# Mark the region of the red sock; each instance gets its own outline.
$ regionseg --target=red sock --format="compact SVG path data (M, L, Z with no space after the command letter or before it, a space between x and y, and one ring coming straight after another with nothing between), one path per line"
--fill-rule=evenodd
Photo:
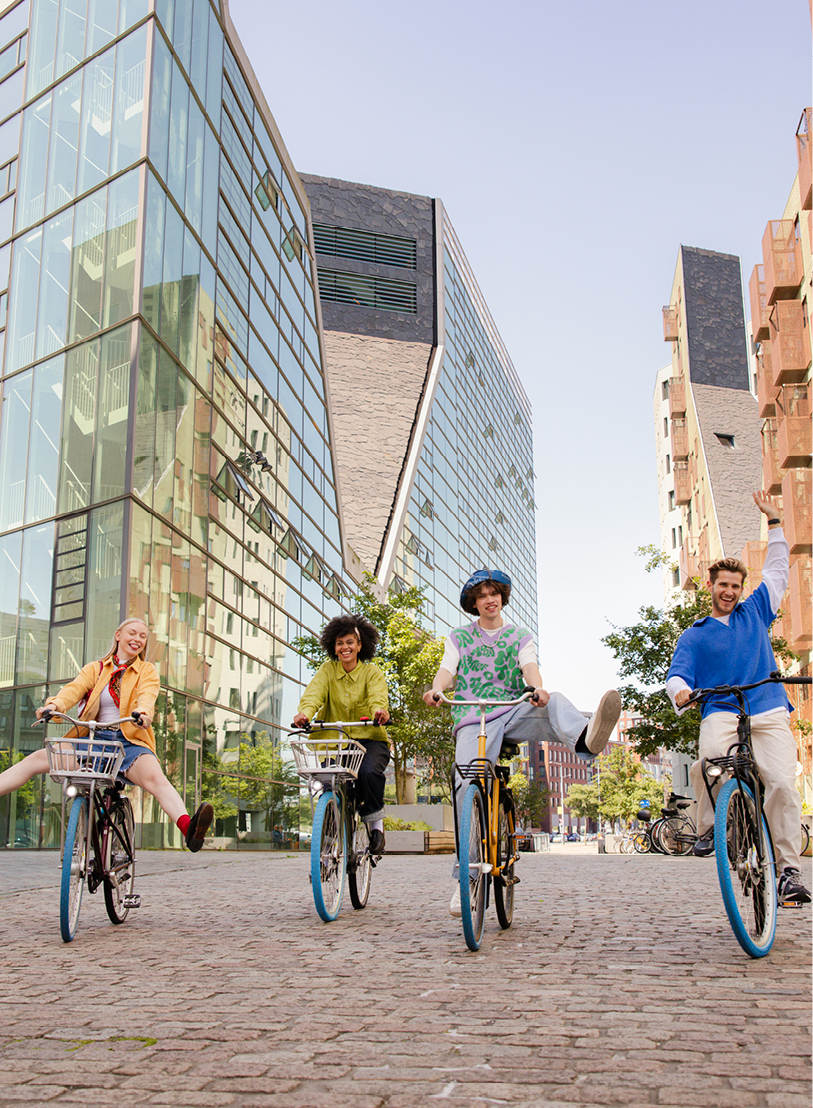
M183 814L176 822L178 827L181 831L183 835L185 835L189 827L192 818L187 814Z

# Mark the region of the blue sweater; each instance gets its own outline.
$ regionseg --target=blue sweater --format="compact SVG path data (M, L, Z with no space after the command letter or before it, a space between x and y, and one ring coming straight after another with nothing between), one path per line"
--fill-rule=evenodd
M727 625L719 619L708 616L697 621L680 636L672 660L667 680L676 676L681 678L692 688L749 684L767 677L777 668L768 630L776 615L772 610L767 587L763 582L751 595L731 612ZM793 710L781 684L767 684L746 694L748 710L751 715L782 707ZM716 711L738 712L736 698L725 699L702 705L703 718Z

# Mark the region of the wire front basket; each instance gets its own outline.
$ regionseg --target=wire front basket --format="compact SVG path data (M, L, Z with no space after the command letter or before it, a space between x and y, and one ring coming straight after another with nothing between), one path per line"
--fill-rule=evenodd
M341 780L356 779L366 748L355 740L343 737L327 739L291 739L290 744L298 773L303 778L327 783L333 780Z
M105 741L86 738L59 738L44 741L49 761L49 773L54 780L71 781L77 783L95 781L109 785L115 782L124 758L124 747L120 741Z

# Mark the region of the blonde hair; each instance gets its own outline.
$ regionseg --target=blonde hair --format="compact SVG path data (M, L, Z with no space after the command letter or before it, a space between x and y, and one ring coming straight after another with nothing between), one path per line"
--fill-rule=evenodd
M131 622L140 622L147 628L148 638L143 648L137 656L146 661L146 656L149 643L149 628L145 620L140 617L128 617L121 622L114 632L111 647L101 660L103 662L117 653L118 644L116 636L122 629L125 626Z

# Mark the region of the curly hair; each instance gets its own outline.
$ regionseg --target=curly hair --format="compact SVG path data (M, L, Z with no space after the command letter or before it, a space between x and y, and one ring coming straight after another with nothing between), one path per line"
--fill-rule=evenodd
M380 638L380 634L373 624L360 615L344 615L335 617L326 624L320 637L320 644L332 660L337 661L336 646L336 639L355 633L361 642L361 649L359 653L359 660L363 662L370 662L375 654Z

